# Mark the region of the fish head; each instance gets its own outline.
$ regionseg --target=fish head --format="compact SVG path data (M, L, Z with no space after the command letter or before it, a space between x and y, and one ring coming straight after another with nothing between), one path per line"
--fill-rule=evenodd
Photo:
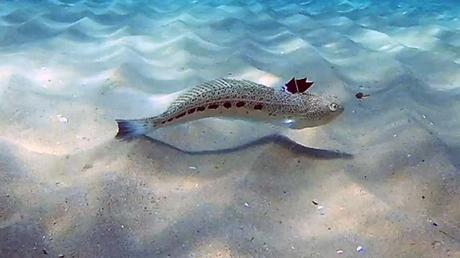
M327 96L322 96L311 94L301 94L302 102L301 100L302 106L301 111L297 114L295 119L297 122L299 127L301 128L318 126L326 124L330 122L340 115L344 110L343 106L337 97Z

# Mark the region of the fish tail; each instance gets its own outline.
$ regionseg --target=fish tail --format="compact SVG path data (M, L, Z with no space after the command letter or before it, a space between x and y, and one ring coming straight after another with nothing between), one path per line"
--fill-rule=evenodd
M150 123L145 119L126 120L118 119L116 121L118 124L118 132L115 137L117 139L122 140L126 140L138 137L143 135L149 131L150 127Z

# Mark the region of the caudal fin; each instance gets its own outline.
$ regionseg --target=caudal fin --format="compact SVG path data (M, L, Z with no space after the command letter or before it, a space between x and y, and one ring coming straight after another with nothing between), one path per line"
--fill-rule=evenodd
M143 135L146 133L148 124L143 120L115 120L118 124L118 132L116 136L114 137L117 139L126 140L138 137Z

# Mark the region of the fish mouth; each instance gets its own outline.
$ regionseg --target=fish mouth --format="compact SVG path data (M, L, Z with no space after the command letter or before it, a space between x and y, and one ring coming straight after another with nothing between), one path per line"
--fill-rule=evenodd
M330 118L329 117L328 122L330 122L337 119L344 111L346 109L341 105L340 105Z
M323 124L326 124L332 122L332 121L337 119L337 117L338 117L344 112L345 108L340 104L339 103L337 109L333 112L330 113L324 120Z
M343 113L345 109L343 105L339 105L339 106L337 110L337 114L338 112L337 116L338 115L342 114Z
M336 117L337 116L341 115L344 111L345 109L343 105L339 104L336 111L333 113L336 113Z

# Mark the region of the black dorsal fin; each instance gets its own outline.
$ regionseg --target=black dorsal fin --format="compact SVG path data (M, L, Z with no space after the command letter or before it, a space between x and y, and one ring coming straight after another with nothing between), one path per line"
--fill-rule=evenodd
M294 76L288 83L287 82L283 88L286 92L288 92L294 94L298 93L302 93L309 89L309 88L315 83L311 81L307 81L307 78L300 79L296 80Z

